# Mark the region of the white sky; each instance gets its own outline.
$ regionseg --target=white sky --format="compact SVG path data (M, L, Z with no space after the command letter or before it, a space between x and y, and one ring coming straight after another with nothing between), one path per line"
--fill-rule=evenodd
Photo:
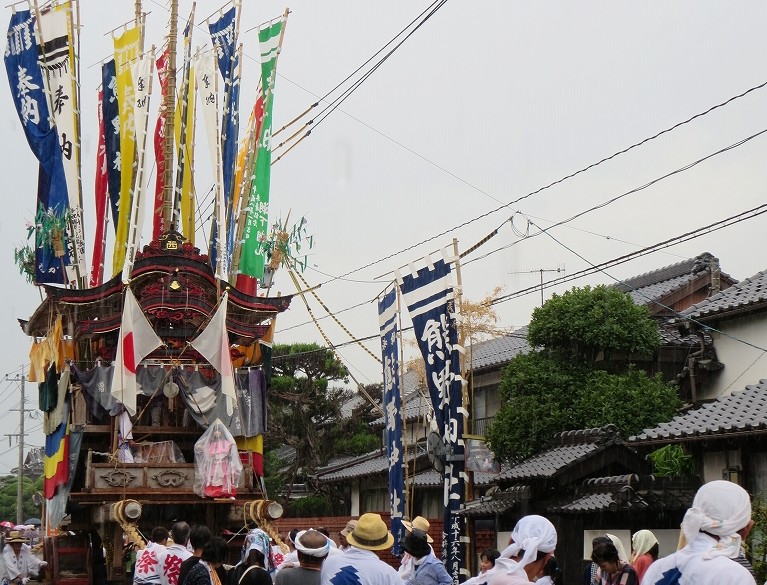
M498 285L508 293L539 283L538 271L564 267L567 274L698 228L765 202L767 137L761 136L550 232L561 244L544 235L521 241L506 221L516 210L515 226L524 226L524 215L543 228L630 191L767 128L767 89L760 89L610 161L461 228L451 229L572 173L765 82L767 4L760 2L591 2L451 2L445 5L303 142L272 168L272 218L306 216L315 243L305 277L311 284L325 283L317 292L356 337L377 334L375 299L388 280L378 277L457 240L462 251L501 225L496 237L467 259L462 271L466 296L477 300ZM293 118L350 74L426 8L427 3L398 0L379 2L294 0L279 63L274 112L275 128ZM0 218L0 267L7 283L0 312L4 372L18 373L31 344L15 321L30 316L41 297L17 272L12 252L26 237L25 223L33 218L37 172L7 90L0 91L0 158L6 204ZM720 258L723 271L741 280L767 267L762 254L767 217L759 217L560 287L614 282L709 251ZM100 78L99 61L109 55L111 39L103 33L133 18L133 1L82 0L83 177L88 258L92 252L96 120L95 97ZM323 341L298 298L278 322L277 342ZM251 108L259 75L256 31L242 35L246 55L241 110ZM349 345L339 350L354 375L363 383L380 381L380 365L362 350ZM496 306L504 326L524 326L541 296L538 292ZM271 0L245 1L242 31L281 13L286 5ZM0 423L8 434L17 432L17 384L1 382ZM149 14L147 45L160 44L168 13L164 1L144 0ZM211 183L204 137L198 133L197 191L207 192ZM447 230L448 234L339 280L332 279ZM320 321L333 342L340 345L350 338L328 318ZM0 473L16 466L16 450L0 445ZM220 5L207 0L197 3L198 24ZM39 420L30 420L31 444L42 445ZM283 270L273 291L295 292ZM194 46L210 43L204 30L196 29ZM36 406L36 386L27 385L30 405ZM186 16L192 3L182 0L180 14ZM366 345L378 355L376 339ZM325 312L311 300L316 315ZM515 244L481 259L486 253Z

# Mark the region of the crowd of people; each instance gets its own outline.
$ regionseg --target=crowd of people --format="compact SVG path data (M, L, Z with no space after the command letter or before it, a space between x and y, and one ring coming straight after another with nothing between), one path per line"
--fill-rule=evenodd
M238 562L230 565L230 545L223 537L213 536L207 526L175 522L170 531L160 526L152 530L148 544L135 552L135 562L126 563L126 571L132 571L134 585L449 585L454 581L433 551L428 521L421 517L403 523L406 532L399 544L404 552L397 569L380 558L378 553L392 549L394 538L380 514L368 513L349 521L335 541L326 528L293 529L287 536L288 551L278 547L267 532L253 525L246 533ZM639 530L631 538L631 556L627 555L621 542L615 535L605 534L594 538L590 564L583 573L582 585L755 585L754 573L744 555L742 544L753 526L750 497L742 487L727 481L714 481L701 486L682 522L678 551L659 559L659 541L650 530ZM487 549L481 553L479 573L464 585L562 585L562 575L556 558L557 530L546 517L531 515L522 517L512 531L508 546L502 551ZM41 574L46 563L34 555L22 531L12 530L6 534L3 555L6 570L1 585L22 585Z

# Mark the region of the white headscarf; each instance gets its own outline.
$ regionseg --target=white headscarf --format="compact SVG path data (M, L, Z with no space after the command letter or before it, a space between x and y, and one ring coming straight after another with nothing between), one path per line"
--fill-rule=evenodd
M529 515L520 519L512 532L511 538L513 542L501 553L501 558L496 560L496 565L501 565L501 572L512 573L518 573L536 559L538 552L553 553L557 543L557 535L555 527L548 519L537 515ZM510 558L516 556L524 549L524 555L518 562L511 561Z
M622 542L617 536L608 533L604 534L611 540L616 549L618 553L619 560L625 562L629 560Z
M726 556L733 559L739 555L741 546L741 537L737 532L747 526L751 519L751 504L749 494L737 484L723 480L716 480L703 485L696 494L692 507L686 513L681 525L682 531L688 543L692 542L701 531L720 537L718 542L704 554L704 558L708 559L717 556Z
M331 545L330 544L330 539L322 535L325 539L325 545L319 548L309 548L303 545L301 541L302 538L309 530L305 530L298 533L295 538L294 544L297 551L310 556L318 558L325 558L329 553ZM316 531L311 531L320 534L322 534Z
M638 557L648 552L658 541L655 535L650 530L639 530L632 537L632 561Z

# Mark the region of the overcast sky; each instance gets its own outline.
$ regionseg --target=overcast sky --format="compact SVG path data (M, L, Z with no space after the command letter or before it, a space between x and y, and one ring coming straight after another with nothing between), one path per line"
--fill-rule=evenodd
M516 200L767 81L765 66L767 6L764 2L562 2L502 2L450 0L305 139L272 168L272 218L306 216L315 243L304 276L325 303L358 338L378 333L375 298L391 279L391 271L457 240L463 251L497 228L497 236L463 260L464 293L475 301L499 285L509 293L532 286L562 267L567 275L701 227L765 203L767 136L760 136L632 193L626 194L767 129L767 89L759 89L583 173L512 204ZM292 119L363 64L424 10L429 3L398 0L375 2L297 0L293 2L278 67L274 112L275 128ZM37 172L7 90L0 91L2 170L6 204L0 218L0 265L6 286L0 316L4 328L2 372L18 373L31 346L15 319L29 317L41 297L20 275L13 261L13 248L26 240L26 222L33 219ZM589 284L610 283L710 251L720 258L723 271L741 280L767 267L763 251L767 218L760 216L545 292ZM133 17L133 1L82 0L83 177L88 258L92 254L94 162L97 141L95 99L100 77L98 63L109 55L111 39L103 34ZM299 298L278 321L277 342L323 341ZM241 35L245 53L241 109L251 108L259 75L256 31ZM540 300L539 290L496 306L503 326L523 326ZM345 345L338 351L360 383L380 381L380 365L361 349ZM18 383L0 383L0 421L8 433L17 432ZM273 0L247 1L243 10L242 31L280 14L286 6ZM168 13L165 2L145 1L149 16L147 43L161 45ZM207 192L212 182L202 133L198 134L197 192ZM210 44L201 22L220 5L206 1L198 3L194 45ZM540 236L523 237L623 195L621 198ZM334 344L347 343L349 336L327 317L320 322ZM16 465L16 450L0 446L0 473ZM287 273L278 272L274 292L295 293ZM31 444L42 445L39 420L29 420ZM30 406L37 406L36 386L27 385ZM192 3L182 0L180 14L186 16ZM326 314L313 299L315 315ZM376 339L366 345L378 355ZM425 244L414 244L446 232Z

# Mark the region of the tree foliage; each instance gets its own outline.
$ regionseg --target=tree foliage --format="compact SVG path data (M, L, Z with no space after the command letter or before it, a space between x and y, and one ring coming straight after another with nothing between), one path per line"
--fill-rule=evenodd
M644 308L634 306L628 296L613 289L585 287L554 297L534 312L528 331L528 341L539 349L528 354L515 357L503 372L500 388L502 405L486 435L497 457L514 460L525 457L540 449L553 434L564 431L615 424L624 436L630 436L673 416L680 404L675 388L658 376L651 376L631 364L631 354L653 354L659 343L657 327ZM609 360L599 359L609 355Z
M285 475L285 483L290 487L299 471L309 475L318 466L325 464L333 450L332 426L340 417L340 406L352 396L349 390L341 386L332 386L332 382L346 383L348 378L348 372L332 350L313 344L300 343L288 345L274 345L272 359L273 372L269 397L268 421L269 431L268 440L270 446L289 445L295 449L296 456Z
M2 480L2 485L0 488L0 520L7 520L16 523L17 517L17 491L18 481L16 477L8 476ZM25 475L22 484L23 507L22 522L31 517L35 517L40 518L41 511L39 507L35 506L33 502L33 497L34 492L43 492L43 477L41 476L34 481Z
M593 364L601 357L606 359L620 357L627 359L633 354L651 355L658 347L659 337L656 324L650 317L646 307L634 304L628 295L616 289L604 286L590 287L574 288L561 295L554 294L543 306L535 309L528 330L528 341L534 346L567 359L573 359Z

